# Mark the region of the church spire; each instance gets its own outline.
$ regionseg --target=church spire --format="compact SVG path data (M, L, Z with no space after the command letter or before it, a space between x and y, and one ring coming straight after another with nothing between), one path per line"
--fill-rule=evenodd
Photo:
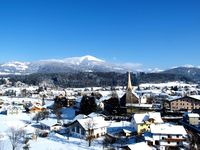
M130 91L128 90L132 91L132 87L131 78L130 72L128 72L128 83L127 90Z

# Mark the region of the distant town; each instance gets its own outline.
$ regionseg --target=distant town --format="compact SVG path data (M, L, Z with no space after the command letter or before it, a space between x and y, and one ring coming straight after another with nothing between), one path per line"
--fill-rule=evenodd
M9 77L2 77L3 82L0 87L0 149L3 150L14 149L12 150L21 149L27 150L31 149L58 150L67 149L71 150L82 149L100 150L101 149L109 150L113 149L131 150L135 150L139 149L144 150L200 150L200 125L199 121L200 109L200 88L198 84L185 83L180 81L157 83L144 83L137 85L133 85L131 77L132 73L128 72L125 78L127 85L121 86L70 88L53 87L43 83L38 86L34 85L29 85L19 81L12 83Z

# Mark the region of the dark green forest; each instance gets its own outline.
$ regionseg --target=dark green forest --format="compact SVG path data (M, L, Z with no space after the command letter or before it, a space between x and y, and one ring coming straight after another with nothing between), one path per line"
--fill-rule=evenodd
M127 73L105 72L77 72L75 73L38 73L27 75L10 75L9 78L13 85L18 81L31 85L38 85L43 84L55 86L64 88L71 87L97 87L118 86L126 86L127 84ZM132 80L133 85L137 85L141 83L156 83L172 81L179 81L192 82L193 80L188 77L182 75L165 73L139 73L135 74L131 74ZM6 81L0 80L0 84L2 84Z

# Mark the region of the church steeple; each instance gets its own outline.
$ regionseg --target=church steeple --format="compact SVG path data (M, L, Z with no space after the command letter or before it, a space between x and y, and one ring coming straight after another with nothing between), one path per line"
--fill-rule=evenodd
M128 84L127 89L128 91L132 91L132 87L131 78L130 72L128 72Z

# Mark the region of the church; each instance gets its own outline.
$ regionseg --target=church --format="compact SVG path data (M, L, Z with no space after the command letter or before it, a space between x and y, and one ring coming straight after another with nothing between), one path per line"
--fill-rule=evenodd
M127 87L126 92L120 99L120 104L121 108L126 110L126 113L128 108L128 107L132 106L134 104L139 104L139 98L133 93L133 89L131 81L131 75L129 71L128 73L128 83Z

